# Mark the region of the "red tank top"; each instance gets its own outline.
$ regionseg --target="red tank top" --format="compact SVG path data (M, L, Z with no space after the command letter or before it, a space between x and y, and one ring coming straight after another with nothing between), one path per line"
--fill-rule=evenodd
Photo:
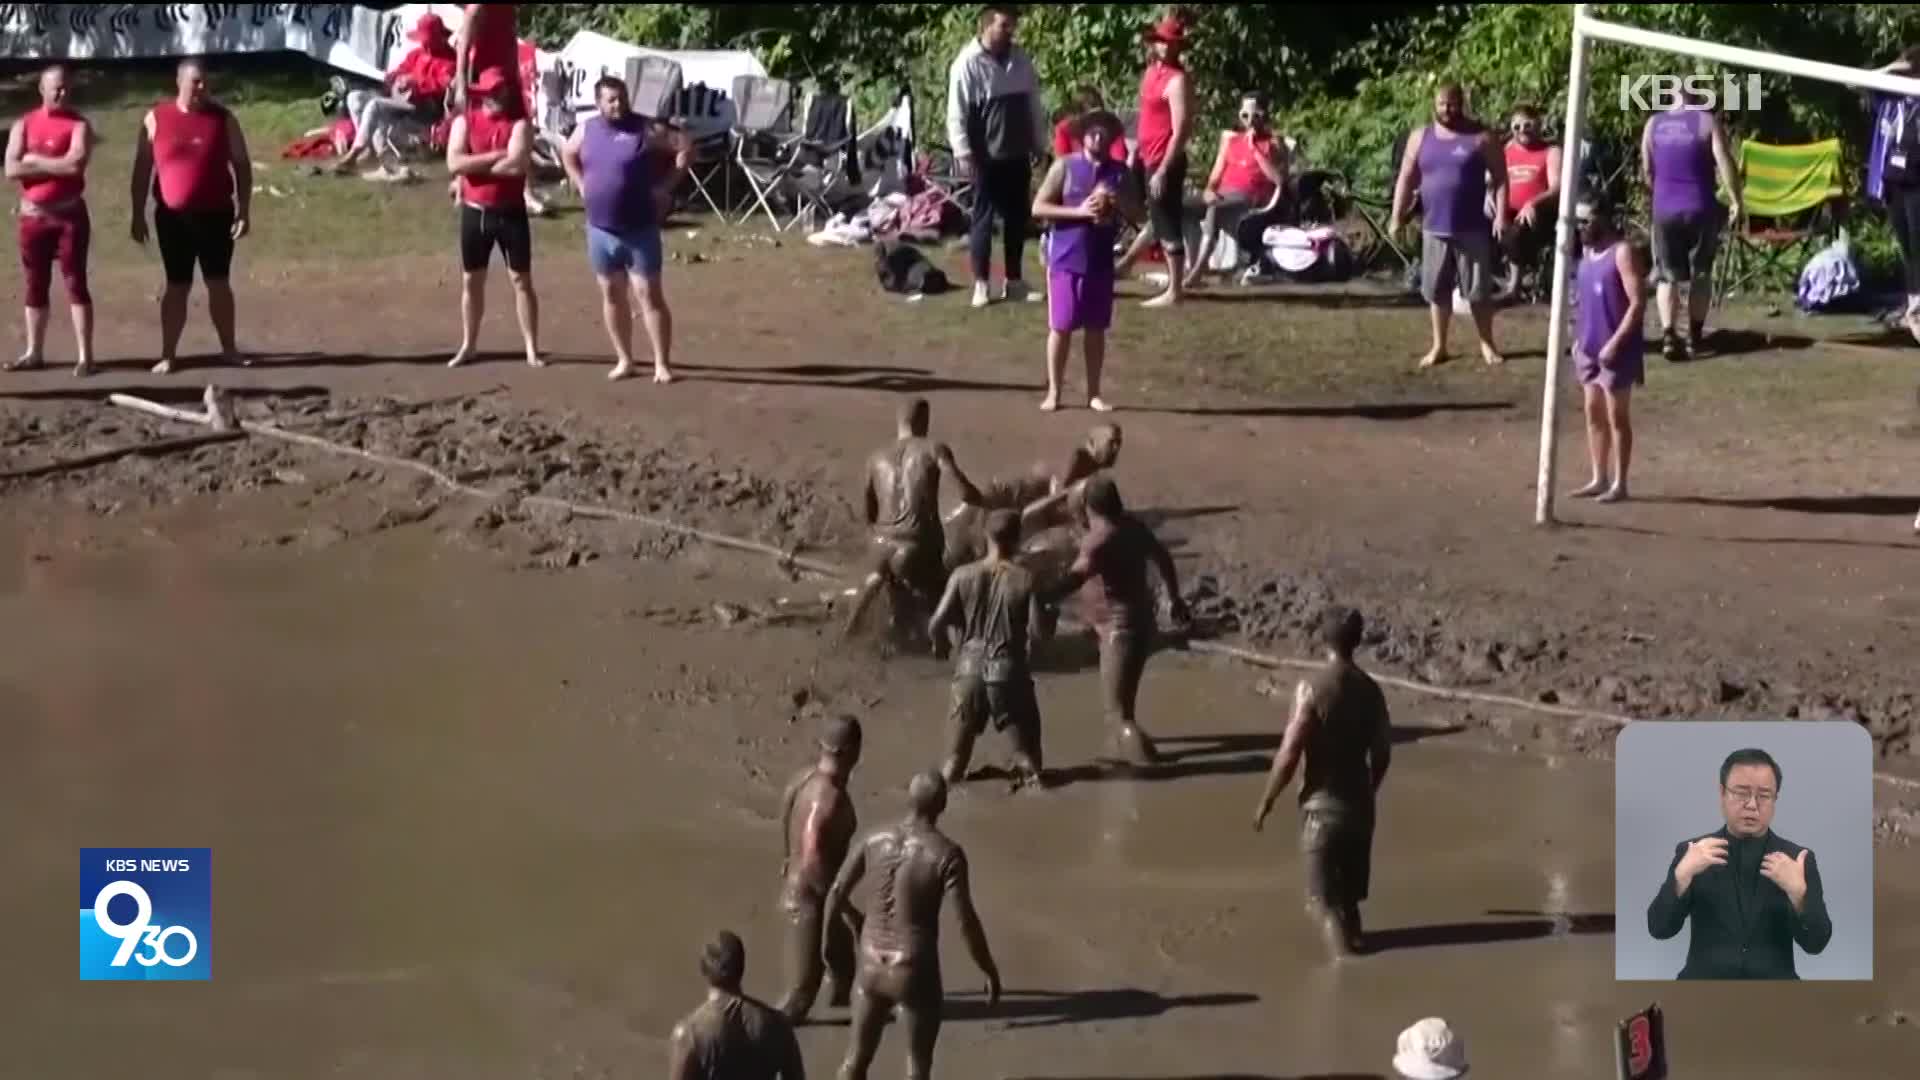
M1515 140L1505 146L1505 160L1509 179L1508 202L1510 210L1517 212L1549 189L1548 156L1550 148L1544 144L1536 149L1528 149Z
M80 122L77 115L65 110L52 110L42 107L25 115L22 129L25 152L48 158L63 158L69 153ZM85 179L83 175L68 177L47 177L21 181L22 196L28 201L42 207L60 206L79 198L85 190Z
M503 176L461 176L461 197L464 202L490 210L510 210L524 207L524 178ZM509 144L516 119L505 112L496 113L479 107L464 114L467 125L467 152L475 154L505 150Z
M1156 59L1148 67L1141 82L1138 127L1137 134L1140 158L1147 167L1156 167L1166 159L1170 151L1174 132L1173 127L1172 107L1166 92L1171 79L1184 72L1180 66Z
M1250 132L1238 132L1228 140L1220 188L1224 194L1245 194L1256 204L1263 205L1274 194L1275 186L1258 165L1260 159L1272 159L1272 136L1256 136Z
M157 186L161 203L176 212L213 212L232 209L234 194L228 128L229 114L220 106L210 105L194 111L182 111L175 101L165 101L151 110L156 124L152 140Z

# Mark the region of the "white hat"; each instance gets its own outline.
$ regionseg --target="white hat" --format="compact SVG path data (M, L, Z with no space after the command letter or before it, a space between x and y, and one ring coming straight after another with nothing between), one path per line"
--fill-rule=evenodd
M1468 1069L1464 1040L1457 1036L1444 1019L1426 1017L1400 1033L1393 1065L1400 1074L1410 1080L1453 1080L1466 1074Z

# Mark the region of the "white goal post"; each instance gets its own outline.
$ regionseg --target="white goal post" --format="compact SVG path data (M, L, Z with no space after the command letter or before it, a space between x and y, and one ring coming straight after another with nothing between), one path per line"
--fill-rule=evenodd
M1553 524L1560 372L1567 343L1568 261L1575 225L1574 216L1583 174L1580 148L1585 137L1589 95L1587 64L1590 43L1606 41L1715 61L1735 67L1813 79L1904 96L1920 97L1920 80L1878 72L1692 39L1601 21L1587 15L1588 4L1574 4L1567 112L1563 132L1563 147L1550 320L1545 364L1535 524Z

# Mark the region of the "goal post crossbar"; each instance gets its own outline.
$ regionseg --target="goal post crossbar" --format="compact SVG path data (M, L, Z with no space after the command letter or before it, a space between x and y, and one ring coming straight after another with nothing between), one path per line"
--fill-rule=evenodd
M1545 366L1535 524L1544 525L1553 523L1559 374L1567 340L1568 263L1575 226L1575 208L1581 196L1581 146L1585 139L1588 108L1587 63L1591 42L1603 41L1720 62L1735 67L1811 79L1908 97L1920 97L1920 79L1693 39L1603 21L1587 15L1588 4L1574 4L1568 102L1562 141L1567 149L1562 158L1550 319Z

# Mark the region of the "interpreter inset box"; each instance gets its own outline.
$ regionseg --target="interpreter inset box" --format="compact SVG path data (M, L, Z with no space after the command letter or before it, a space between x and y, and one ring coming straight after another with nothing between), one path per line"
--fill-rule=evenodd
M1639 722L1624 728L1616 744L1616 980L1870 980L1873 973L1873 750L1865 729L1845 722Z

